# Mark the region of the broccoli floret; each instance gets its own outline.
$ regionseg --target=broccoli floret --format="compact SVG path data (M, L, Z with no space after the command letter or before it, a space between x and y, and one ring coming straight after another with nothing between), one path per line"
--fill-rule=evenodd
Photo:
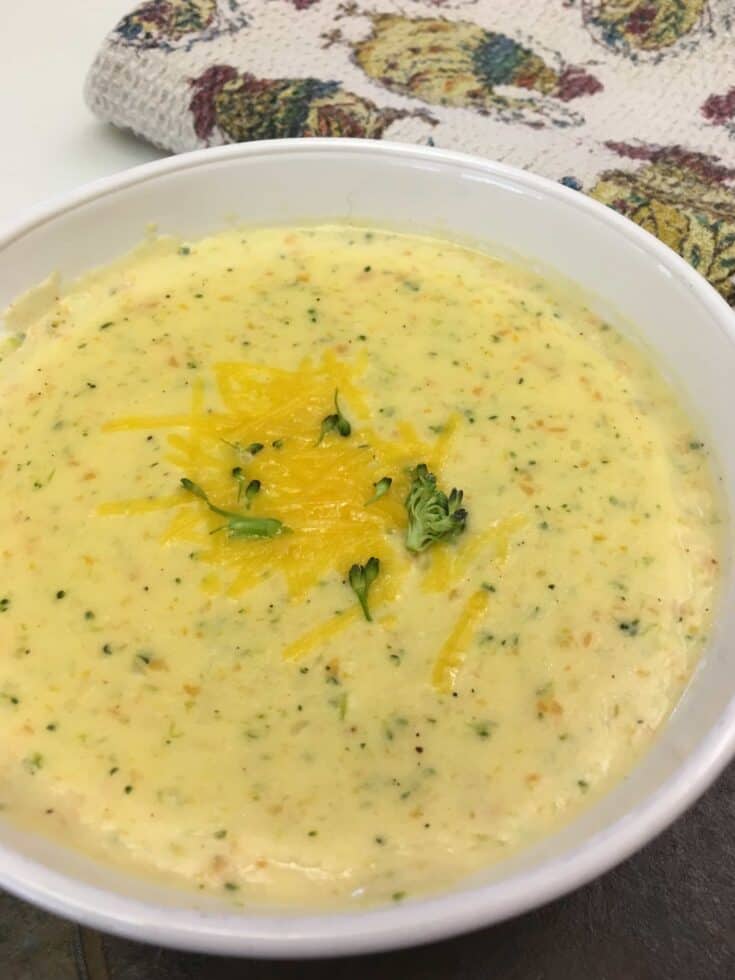
M462 507L463 491L454 488L448 496L436 486L436 478L422 462L412 472L412 482L405 503L409 521L406 537L406 546L410 551L421 552L437 541L453 539L465 529L468 514L466 509Z
M379 574L380 568L379 558L371 557L364 566L359 564L353 564L349 571L348 578L350 586L357 597L367 621L373 621L368 604L368 593L371 586Z
M252 517L225 510L211 503L208 496L203 489L188 478L182 478L180 483L185 490L201 499L211 511L225 518L227 522L216 530L226 530L229 538L262 537L271 538L289 530L281 521L274 518L264 517Z

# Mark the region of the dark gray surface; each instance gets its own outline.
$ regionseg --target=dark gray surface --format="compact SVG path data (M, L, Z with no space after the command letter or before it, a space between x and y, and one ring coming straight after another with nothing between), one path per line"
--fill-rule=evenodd
M284 962L222 959L172 952L82 930L0 893L0 980L237 980L433 980L666 980L735 980L735 765L731 767L695 808L648 848L600 880L544 908L504 924L463 937L419 949L347 960Z

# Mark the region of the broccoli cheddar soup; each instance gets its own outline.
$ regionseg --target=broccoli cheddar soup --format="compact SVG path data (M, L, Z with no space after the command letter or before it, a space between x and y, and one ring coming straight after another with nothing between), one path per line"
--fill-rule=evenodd
M669 715L706 643L718 573L718 519L706 445L651 362L572 293L522 268L452 243L352 226L229 231L188 245L162 239L78 283L27 319L21 340L0 364L0 803L6 816L105 860L246 905L312 906L400 901L447 885L527 846L573 818L627 773Z

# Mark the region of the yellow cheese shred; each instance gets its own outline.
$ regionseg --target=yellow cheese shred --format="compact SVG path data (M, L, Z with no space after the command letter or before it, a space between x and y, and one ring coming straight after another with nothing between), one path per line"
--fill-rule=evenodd
M457 675L466 655L466 650L478 622L486 612L489 600L488 591L482 590L472 594L465 604L452 630L442 647L435 663L432 675L432 684L439 693L450 693L454 688Z
M356 606L349 609L309 630L285 648L282 655L285 660L300 660L315 647L334 637L351 623L356 621L361 613Z
M128 516L169 509L180 504L179 494L160 497L104 502L97 507L97 513L103 516Z

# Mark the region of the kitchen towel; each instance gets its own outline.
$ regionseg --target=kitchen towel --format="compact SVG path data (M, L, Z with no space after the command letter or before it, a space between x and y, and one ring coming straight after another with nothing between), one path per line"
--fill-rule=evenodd
M588 194L630 217L684 256L735 306L735 0L291 0L148 0L123 18L105 39L85 82L87 103L99 117L174 152L233 142L282 137L345 136L412 141L468 151L535 171Z

